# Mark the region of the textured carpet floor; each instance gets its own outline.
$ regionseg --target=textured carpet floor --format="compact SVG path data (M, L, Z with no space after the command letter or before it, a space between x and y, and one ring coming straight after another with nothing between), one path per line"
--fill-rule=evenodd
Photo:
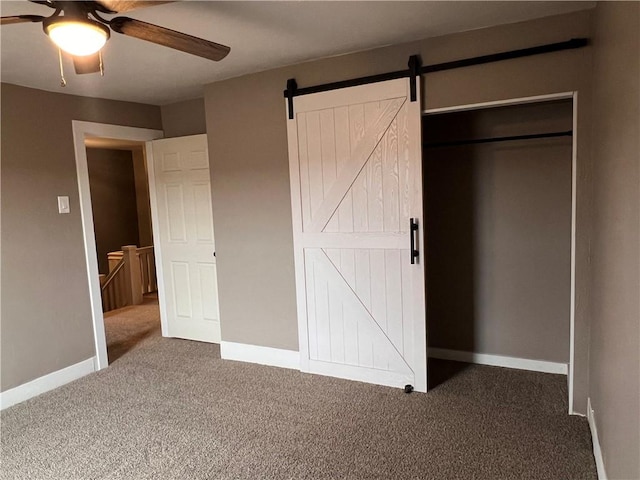
M446 379L426 395L301 373L296 371L220 360L218 346L160 337L156 329L104 370L1 412L2 479L375 479L416 478L451 479L596 479L587 420L566 415L566 377L480 366L435 362L429 367Z
M104 318L109 364L121 357L150 335L160 335L160 321L157 294L146 294L141 305L123 308L105 313Z

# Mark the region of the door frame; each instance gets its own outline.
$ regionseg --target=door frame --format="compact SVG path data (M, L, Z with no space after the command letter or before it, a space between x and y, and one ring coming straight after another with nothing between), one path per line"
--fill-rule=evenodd
M108 138L121 140L145 142L145 154L147 165L153 165L152 150L148 142L164 137L164 131L158 130L73 120L72 125L78 185L78 189L86 267L92 318L96 356L94 366L96 371L108 367L108 361L102 302L95 237L85 141L86 137ZM156 199L152 181L152 171L148 169L147 175L150 182L150 198L152 217L152 234L155 245L159 239L154 213L157 215ZM166 329L165 321L166 317L162 293L159 300L163 333ZM156 260L156 274L160 294L160 284L164 286L161 265ZM154 249L155 257L159 259L159 252Z
M537 103L566 99L571 99L573 112L572 125L572 154L571 177L571 204L570 279L570 345L568 369L567 373L568 379L568 398L569 414L574 414L574 379L575 357L575 328L576 284L576 256L577 180L578 110L578 91L569 91L558 93L508 99L486 102L428 109L422 111L422 116L443 113L449 113L490 108Z

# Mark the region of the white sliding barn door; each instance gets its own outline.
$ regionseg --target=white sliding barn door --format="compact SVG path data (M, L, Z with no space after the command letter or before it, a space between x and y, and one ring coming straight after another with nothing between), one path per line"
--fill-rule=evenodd
M156 241L156 252L159 252L162 269L162 282L159 282L160 300L165 305L167 336L216 343L220 343L220 327L218 307L217 279L212 211L207 138L205 134L152 141L153 154L152 177L152 189L155 193L156 214L154 220L159 237Z
M421 102L409 100L409 79L395 80L296 97L294 101L294 119L288 121L288 130L301 365L303 371L398 387L410 384L418 391L426 391L426 351L425 296L423 251L415 264L411 263L410 244L411 240L410 219L416 219L420 227L415 234L416 248L422 247Z

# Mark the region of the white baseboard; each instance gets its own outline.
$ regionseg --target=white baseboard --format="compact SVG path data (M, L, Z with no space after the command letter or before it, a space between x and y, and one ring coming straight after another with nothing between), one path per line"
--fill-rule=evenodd
M599 480L607 480L607 476L605 471L603 458L598 436L594 413L594 411L592 407L590 398L587 399L587 418L591 433L592 439L593 451L596 463L597 473Z
M239 361L299 370L300 364L299 352L295 351L245 344L231 342L221 341L220 345L221 357L222 359Z
M486 354L437 348L428 348L428 356L434 358L486 365L541 372L568 375L568 365L564 363L560 363L528 359L506 356Z
M4 409L59 387L91 373L95 372L95 356L86 360L43 376L14 388L5 391L0 393L0 409Z

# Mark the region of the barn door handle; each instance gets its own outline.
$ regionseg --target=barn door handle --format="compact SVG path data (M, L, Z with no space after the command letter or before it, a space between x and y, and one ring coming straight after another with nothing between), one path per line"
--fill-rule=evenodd
M410 246L411 264L415 264L417 259L419 258L419 252L416 248L416 237L418 230L418 220L410 217Z

